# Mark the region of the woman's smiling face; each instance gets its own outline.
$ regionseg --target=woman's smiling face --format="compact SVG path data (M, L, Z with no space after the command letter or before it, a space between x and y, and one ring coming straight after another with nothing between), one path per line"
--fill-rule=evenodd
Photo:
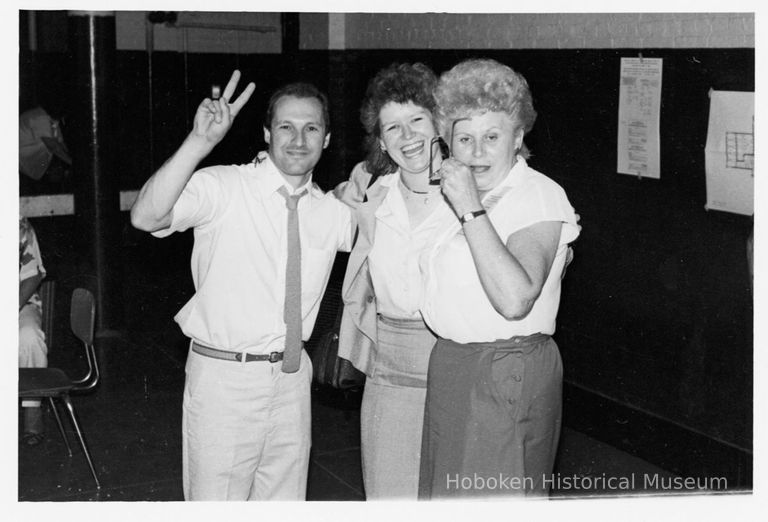
M394 162L404 171L410 173L421 173L427 171L429 166L431 140L436 134L432 114L426 109L410 101L406 103L389 102L380 109L379 116L380 144Z
M469 166L475 178L479 192L486 192L494 188L504 179L516 162L517 153L522 145L523 135L523 129L519 128L508 114L501 112L488 112L481 114L477 114L461 120L456 123L451 142L452 147L451 151L454 158Z

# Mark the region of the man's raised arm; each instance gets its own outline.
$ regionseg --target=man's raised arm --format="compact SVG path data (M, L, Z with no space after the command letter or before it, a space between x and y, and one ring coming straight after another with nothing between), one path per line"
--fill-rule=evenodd
M173 207L197 166L226 135L238 113L248 100L254 91L255 85L250 83L233 103L229 103L240 79L240 72L236 70L232 75L220 99L214 100L207 98L202 101L196 112L192 130L177 151L152 175L142 188L131 210L131 224L141 230L152 232L168 228L171 224Z

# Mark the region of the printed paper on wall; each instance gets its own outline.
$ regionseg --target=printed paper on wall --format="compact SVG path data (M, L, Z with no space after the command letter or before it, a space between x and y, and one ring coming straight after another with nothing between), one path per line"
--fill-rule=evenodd
M754 211L754 92L710 91L710 110L708 131L705 153L706 189L707 195L706 208L748 215L752 215Z
M662 70L662 58L621 58L617 163L617 172L632 175L660 179L660 162L659 129Z

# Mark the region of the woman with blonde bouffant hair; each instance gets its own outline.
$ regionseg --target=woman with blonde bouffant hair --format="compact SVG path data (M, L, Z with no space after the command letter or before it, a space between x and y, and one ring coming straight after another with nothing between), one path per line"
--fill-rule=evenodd
M442 163L440 187L452 210L430 250L421 259L421 270L424 275L423 318L438 338L429 363L420 475L419 497L424 499L459 496L540 495L547 493L547 476L552 470L560 432L562 368L559 350L551 337L559 304L561 279L568 255L568 244L578 237L577 218L561 186L528 165L529 152L522 139L535 123L536 114L527 82L519 73L493 60L467 60L442 75L436 90L439 129L451 146L451 157Z

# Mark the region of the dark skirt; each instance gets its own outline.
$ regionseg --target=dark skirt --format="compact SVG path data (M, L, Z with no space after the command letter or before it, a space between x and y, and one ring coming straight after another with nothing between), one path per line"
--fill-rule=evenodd
M562 363L557 346L549 335L536 334L497 342L462 344L439 338L430 358L422 444L419 489L419 498L509 496L540 496L548 493L560 433L562 398Z

